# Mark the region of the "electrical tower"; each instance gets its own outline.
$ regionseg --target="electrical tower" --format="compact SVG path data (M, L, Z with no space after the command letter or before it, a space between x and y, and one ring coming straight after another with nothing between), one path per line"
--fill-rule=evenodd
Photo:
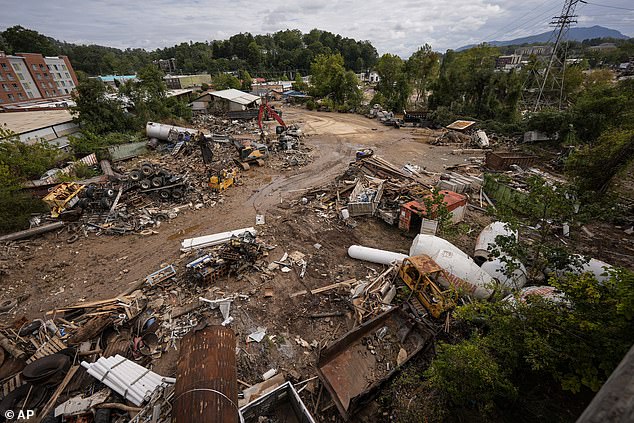
M551 89L559 88L559 106L561 109L561 103L563 98L564 76L566 61L567 45L566 35L572 23L577 23L577 15L573 14L578 3L584 3L584 0L565 0L561 15L554 17L550 24L556 28L553 32L555 36L554 45L541 81L537 77L536 80L539 84L539 91L533 107L533 112L538 110L543 97L544 91L549 81L549 76L552 72L551 85ZM560 70L556 73L552 71Z

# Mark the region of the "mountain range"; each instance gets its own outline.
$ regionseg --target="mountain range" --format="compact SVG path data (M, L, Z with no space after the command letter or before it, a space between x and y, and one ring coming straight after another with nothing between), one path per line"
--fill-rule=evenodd
M591 27L574 27L569 30L567 34L566 39L580 42L587 39L603 38L626 39L630 38L619 31L612 29L596 25ZM554 32L550 31L539 34L505 41L486 41L487 44L495 46L502 46L517 45L539 43L545 43L550 40ZM471 44L466 46L460 47L457 51L465 50L476 46L478 44Z

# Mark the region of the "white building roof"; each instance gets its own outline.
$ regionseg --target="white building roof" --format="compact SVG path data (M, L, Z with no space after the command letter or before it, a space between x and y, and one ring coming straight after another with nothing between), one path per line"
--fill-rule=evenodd
M254 102L259 100L260 97L251 94L235 89L228 89L226 90L216 91L208 93L212 96L221 98L243 105L247 105Z

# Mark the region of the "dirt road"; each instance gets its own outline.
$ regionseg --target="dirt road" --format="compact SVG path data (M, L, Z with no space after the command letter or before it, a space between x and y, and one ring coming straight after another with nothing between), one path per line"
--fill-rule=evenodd
M171 221L162 223L155 235L100 236L90 235L72 244L65 242L71 235L63 231L19 244L8 256L12 263L7 275L1 276L0 299L5 300L28 296L11 313L1 316L5 323L20 316L32 319L55 307L74 303L81 299L94 300L112 297L122 292L164 264L174 262L180 255L179 248L181 239L254 225L255 214L266 214L283 201L299 196L304 189L324 184L342 172L354 158L355 149L369 147L375 149L376 153L398 165L408 162L418 164L432 171L440 171L444 165L463 161L462 156L451 156L449 147L433 147L424 142L430 135L425 129L393 129L358 115L346 114L309 112L303 109L288 108L283 111L286 122L299 122L307 136L304 142L313 149L314 161L307 166L288 172L280 172L270 168L254 168L242 174L243 185L230 188L222 204L209 209L187 210Z

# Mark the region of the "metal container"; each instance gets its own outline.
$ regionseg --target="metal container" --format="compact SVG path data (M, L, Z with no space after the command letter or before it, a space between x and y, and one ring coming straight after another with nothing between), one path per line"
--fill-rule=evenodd
M146 135L150 138L155 138L159 140L166 141L168 140L169 133L173 130L180 133L184 133L187 132L191 134L194 134L198 132L196 129L163 124L152 122L147 122L146 127Z
M236 354L236 338L233 330L219 325L205 327L201 330L192 330L182 339L180 347L180 354L177 365L177 373L174 397L174 410L173 415L176 423L236 423L240 421L238 405L238 396Z
M349 256L353 258L383 265L389 265L394 262L401 263L408 255L388 251L356 245L349 246L348 252Z
M489 169L503 171L508 170L512 164L525 168L529 167L536 163L538 158L537 156L516 152L491 152L486 154L486 165Z
M498 221L490 224L483 229L477 238L475 247L474 256L475 261L479 264L481 264L488 259L492 250L497 246L496 241L497 236L513 236L517 242L518 236L518 232L510 229L507 223Z

